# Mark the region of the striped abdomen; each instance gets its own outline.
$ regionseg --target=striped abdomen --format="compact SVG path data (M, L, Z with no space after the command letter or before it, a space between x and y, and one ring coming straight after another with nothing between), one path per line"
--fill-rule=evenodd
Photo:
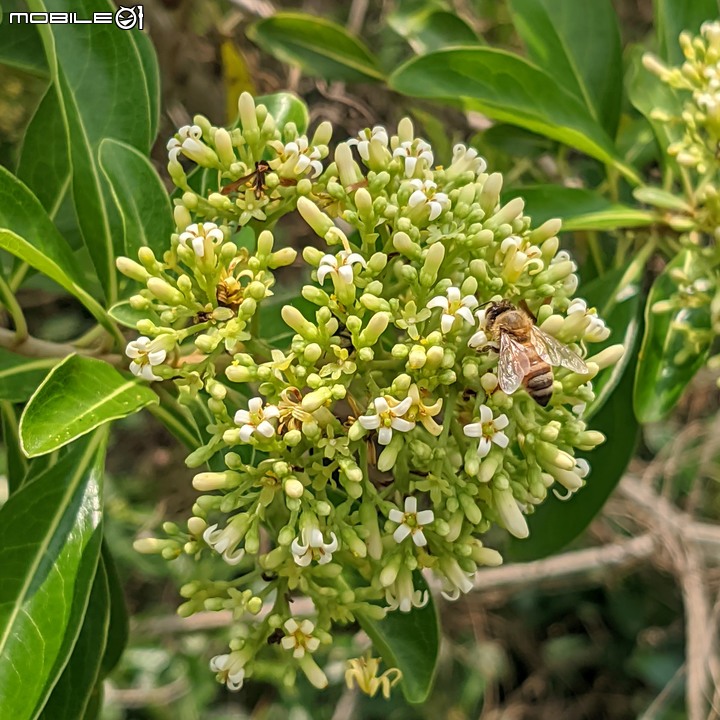
M551 366L546 362L535 352L528 349L527 357L530 362L530 368L523 378L523 385L528 393L537 403L543 407L547 406L552 396L554 378Z

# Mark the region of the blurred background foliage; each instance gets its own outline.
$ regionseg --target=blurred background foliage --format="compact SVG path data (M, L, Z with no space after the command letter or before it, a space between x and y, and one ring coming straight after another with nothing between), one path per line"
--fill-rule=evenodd
M106 686L104 720L211 720L470 719L686 718L685 688L697 662L688 652L691 633L708 635L703 657L718 685L717 633L720 539L708 529L720 516L716 372L695 367L682 382L689 385L671 414L638 430L633 407L633 372L642 329L642 293L632 295L608 322L624 333L630 349L626 371L596 422L613 440L596 454L592 484L565 507L555 500L538 514L530 541L505 546L510 558L533 560L563 550L564 554L517 571L481 575L477 592L441 607L444 636L436 685L427 704L410 707L397 692L390 701L366 698L344 689L344 648L336 648L328 660L329 691L319 695L304 682L289 690L276 686L272 670L234 696L216 684L206 661L222 643L224 618L201 615L183 621L174 616L178 584L212 573L209 567L165 562L132 552L133 537L169 517L183 517L195 499L181 446L145 413L123 421L109 451L106 537L114 552L131 620L128 649ZM408 113L443 163L450 159L454 142L467 141L485 156L491 169L504 173L507 197L522 193L536 222L557 215L569 218L562 241L577 259L582 279L580 294L601 309L620 286L636 285L646 292L672 253L649 254L667 240L656 236L655 218L632 201L631 185L620 179L639 169L649 181L663 182L661 154L650 123L630 102L641 48L672 53L677 31L718 15L714 1L614 0L619 35L598 25L625 63L604 65L602 57L589 58L600 74L620 83L603 90L617 101L600 119L614 139L620 161L605 163L569 147L565 142L482 111L432 97L432 76L416 96L397 80L402 95L383 80L405 62L454 45L498 48L531 57L563 85L562 70L532 42L536 27L524 25L535 0L302 1L240 0L145 0L145 17L160 64L162 96L159 135L151 155L161 176L165 177L165 140L200 111L215 124L232 124L241 91L262 95L290 89L308 103L311 125L328 118L342 138L374 124L394 125ZM15 68L0 73L0 164L14 166L27 123L34 115L46 87L37 67ZM88 322L51 282L38 275L23 285L20 296L33 334L59 342L78 335ZM307 232L285 225L285 242L308 242ZM683 534L695 537L702 552L699 574L696 556L681 541ZM534 87L537 100L553 102L552 88ZM593 22L589 3L577 3L584 23ZM338 63L316 52L322 45L341 55ZM309 45L306 25L315 18L317 34ZM338 36L326 20L344 27L348 36ZM596 515L622 476L618 490Z

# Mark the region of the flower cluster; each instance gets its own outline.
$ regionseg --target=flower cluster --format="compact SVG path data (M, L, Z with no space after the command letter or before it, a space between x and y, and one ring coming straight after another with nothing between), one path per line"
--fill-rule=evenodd
M689 92L689 98L683 103L681 112L677 118L670 117L662 110L655 111L658 121L674 121L682 126L682 137L668 147L669 154L675 157L680 165L695 168L701 175L717 164L717 154L720 141L720 31L720 21L703 23L700 35L694 37L688 32L681 33L679 41L686 60L681 67L669 68L655 57L648 54L643 58L645 67L674 89Z
M233 568L230 580L193 582L183 588L182 615L204 610L232 609L238 625L227 653L214 658L210 667L234 690L257 671L268 652L285 659L288 680L300 669L317 688L328 681L313 655L332 641L332 629L359 616L380 619L392 611L406 612L429 601L418 574L425 572L449 599L471 590L477 567L501 563L501 554L483 544L483 535L495 524L522 538L528 535L526 518L554 486L573 493L584 484L590 466L575 453L590 451L605 438L589 428L581 415L594 398L591 379L623 354L618 344L592 354L589 344L607 339L609 331L593 309L572 296L577 287L576 264L558 245L559 220L533 228L520 198L501 202L502 179L470 148L458 144L447 167L438 166L430 145L416 136L411 121L402 119L395 134L380 126L327 150L332 128L323 122L310 139L290 122L281 128L265 107L242 95L239 126L229 132L198 116L169 142L170 174L183 192L175 207L176 231L162 260L143 248L138 261L119 259L118 268L145 287L130 299L142 337L127 348L136 373L148 380L173 379L181 402L189 404L206 441L188 457L189 466L211 465L192 481L199 493L186 529L168 524L165 538L138 540L138 549L169 557L214 553ZM295 209L316 238L303 244L307 280L296 302L278 303L273 294L276 271L296 259L293 249L276 249L269 225ZM502 301L524 320L527 337L515 336L517 384L509 391L506 377L510 360L502 340ZM541 357L530 339L533 324L576 359L573 370L561 367L554 355ZM545 362L546 394L542 406L521 383L532 362ZM348 671L370 690L388 692L396 671L369 682L359 660ZM216 183L201 194L179 161L182 154ZM294 617L292 600L300 595L315 605L312 620ZM268 339L265 326L282 320L290 333Z

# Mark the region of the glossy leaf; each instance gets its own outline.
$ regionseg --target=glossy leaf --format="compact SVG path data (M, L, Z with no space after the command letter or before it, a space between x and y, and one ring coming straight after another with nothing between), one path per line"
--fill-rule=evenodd
M31 358L13 353L0 347L0 399L18 403L24 402L32 395L51 369L58 363L58 358Z
M653 284L645 307L645 331L641 347L634 393L634 405L637 418L643 423L659 421L671 411L696 373L706 362L713 337L709 298L705 304L690 303L658 312L661 308L657 304L664 301L672 301L679 289L679 282L672 275L679 271L692 280L704 277L706 273L706 261L697 253L687 249L680 253L666 267Z
M144 319L149 319L153 322L157 323L161 322L159 316L152 309L142 310L137 310L131 307L129 301L125 300L117 303L108 309L108 313L115 321L124 326L135 330L139 320Z
M479 38L471 27L455 13L426 7L418 12L404 13L394 12L388 19L388 23L393 30L406 39L416 53L422 54L453 46L479 44Z
M274 117L277 127L281 128L290 122L294 123L301 134L306 132L309 124L309 116L308 109L304 101L292 93L286 92L282 92L269 95L259 96L255 98L256 106L262 104L267 108L269 113Z
M718 16L718 0L654 0L655 26L659 40L661 56L672 65L680 65L684 60L684 56L678 42L678 38L681 32L687 31L694 35L699 33L700 27L703 22L716 20Z
M96 433L75 445L58 463L39 475L30 478L0 509L0 706L4 716L16 720L29 720L35 717L70 656L81 626L97 567L101 538L101 481L105 447L105 433Z
M628 54L628 65L626 81L627 94L633 106L645 117L652 128L658 143L662 150L661 159L664 164L676 165L674 159L668 157L664 151L671 143L676 141L682 136L682 125L677 124L661 122L653 118L653 111L658 110L672 116L679 116L681 112L681 103L674 90L664 83L655 75L644 68L642 62L643 48L633 48Z
M514 25L527 48L530 58L585 104L591 115L603 126L610 136L614 137L617 130L623 94L623 67L620 34L616 15L610 0L593 0L587 3L574 0L511 0L510 4Z
M6 457L6 475L9 494L15 492L21 485L24 480L28 467L28 460L24 455L20 447L18 425L19 417L12 403L3 400L0 404L0 417L2 421L2 436Z
M25 185L4 168L0 166L0 236L0 247L14 255L49 277L81 301L102 325L112 333L116 331L103 308L85 289L85 282L77 269L77 264L65 241L51 221L40 203Z
M526 213L532 217L535 224L540 224L551 218L563 218L563 231L600 230L649 226L656 220L652 213L619 203L613 203L594 191L578 188L570 188L553 185L536 185L532 186L513 188L503 193L503 201L516 197L523 197L526 202Z
M160 79L160 73L157 55L149 33L130 30L129 34L136 46L140 56L148 101L149 107L149 150L157 136L158 131L161 100Z
M116 564L108 545L104 541L101 552L101 564L107 576L109 609L109 622L107 634L107 640L101 662L100 676L105 677L113 670L119 661L126 647L129 635L129 621L121 579L118 574Z
M57 94L52 84L44 95L25 132L16 175L35 195L41 203L50 217L54 218L70 186L72 172L69 157L67 133L63 123L58 121L61 112Z
M592 116L584 105L548 73L521 57L495 48L479 47L475 48L442 50L410 60L393 73L389 80L391 88L405 95L443 101L453 105L460 103L464 109L482 112L495 120L511 123L564 143L604 162L612 164L633 181L638 181L636 173L619 158L608 135Z
M527 518L531 536L525 541L512 539L508 548L508 555L514 561L530 561L556 553L580 535L597 515L623 475L633 455L637 440L639 428L632 411L632 392L636 363L636 355L627 366L620 382L590 424L592 428L604 433L607 438L606 442L588 453L578 453L578 457L585 457L592 468L587 478L587 484L568 500L562 501L552 494Z
M359 611L355 612L356 618L373 643L374 648L382 657L387 667L395 667L401 670L403 676L400 685L407 700L412 703L422 703L430 693L435 675L439 646L439 627L437 611L431 595L427 603L423 608L413 607L409 614L398 611L390 612L382 621L371 619ZM417 572L414 576L415 589L429 592L425 581Z
M25 10L21 7L10 7L5 3L5 16L0 18L0 65L5 65L41 77L47 77L48 69L39 35L35 25L28 23L10 23L6 13L12 10Z
M125 142L143 152L148 152L152 140L150 99L141 54L131 35L135 30L119 32L115 25L52 24L39 27L61 108L61 116L66 126L70 144L73 196L80 229L86 246L95 266L107 299L113 302L117 296L117 277L113 257L121 248L122 230L121 223L98 163L97 154L101 140L109 137ZM77 12L78 16L86 17L99 10L113 11L115 7L107 0L29 0L30 9L37 12Z
M20 422L20 433L23 450L30 457L42 455L61 447L108 422L125 417L147 406L158 402L157 396L149 387L134 379L129 379L103 361L76 355L71 355L53 369L28 402Z
M159 258L167 250L174 227L172 208L166 189L150 161L142 154L129 145L113 139L101 140L99 148L99 164L110 185L113 198L122 220L124 244L124 254L135 259L140 247L150 247Z
M99 675L101 662L107 642L110 612L108 581L103 562L99 561L82 626L71 655L40 714L40 720L76 720L83 717L89 703Z
M596 414L608 399L622 378L627 367L637 353L642 323L643 298L642 285L646 262L652 248L649 244L646 250L640 253L623 267L608 272L584 286L581 293L590 307L595 307L611 331L610 337L599 343L589 344L589 355L594 355L607 347L620 343L626 348L623 357L613 366L603 369L593 380L594 402L585 409L584 417L587 421Z
M278 13L251 26L247 32L248 36L267 52L285 62L296 65L309 75L332 81L358 82L377 81L383 78L376 60L368 48L342 26L329 20L308 14L287 12Z

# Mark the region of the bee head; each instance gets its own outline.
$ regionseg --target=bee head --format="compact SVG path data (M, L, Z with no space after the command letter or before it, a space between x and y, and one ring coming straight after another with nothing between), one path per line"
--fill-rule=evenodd
M512 302L506 300L502 300L497 302L492 302L488 305L485 316L487 331L491 331L498 317L504 313L516 309Z

